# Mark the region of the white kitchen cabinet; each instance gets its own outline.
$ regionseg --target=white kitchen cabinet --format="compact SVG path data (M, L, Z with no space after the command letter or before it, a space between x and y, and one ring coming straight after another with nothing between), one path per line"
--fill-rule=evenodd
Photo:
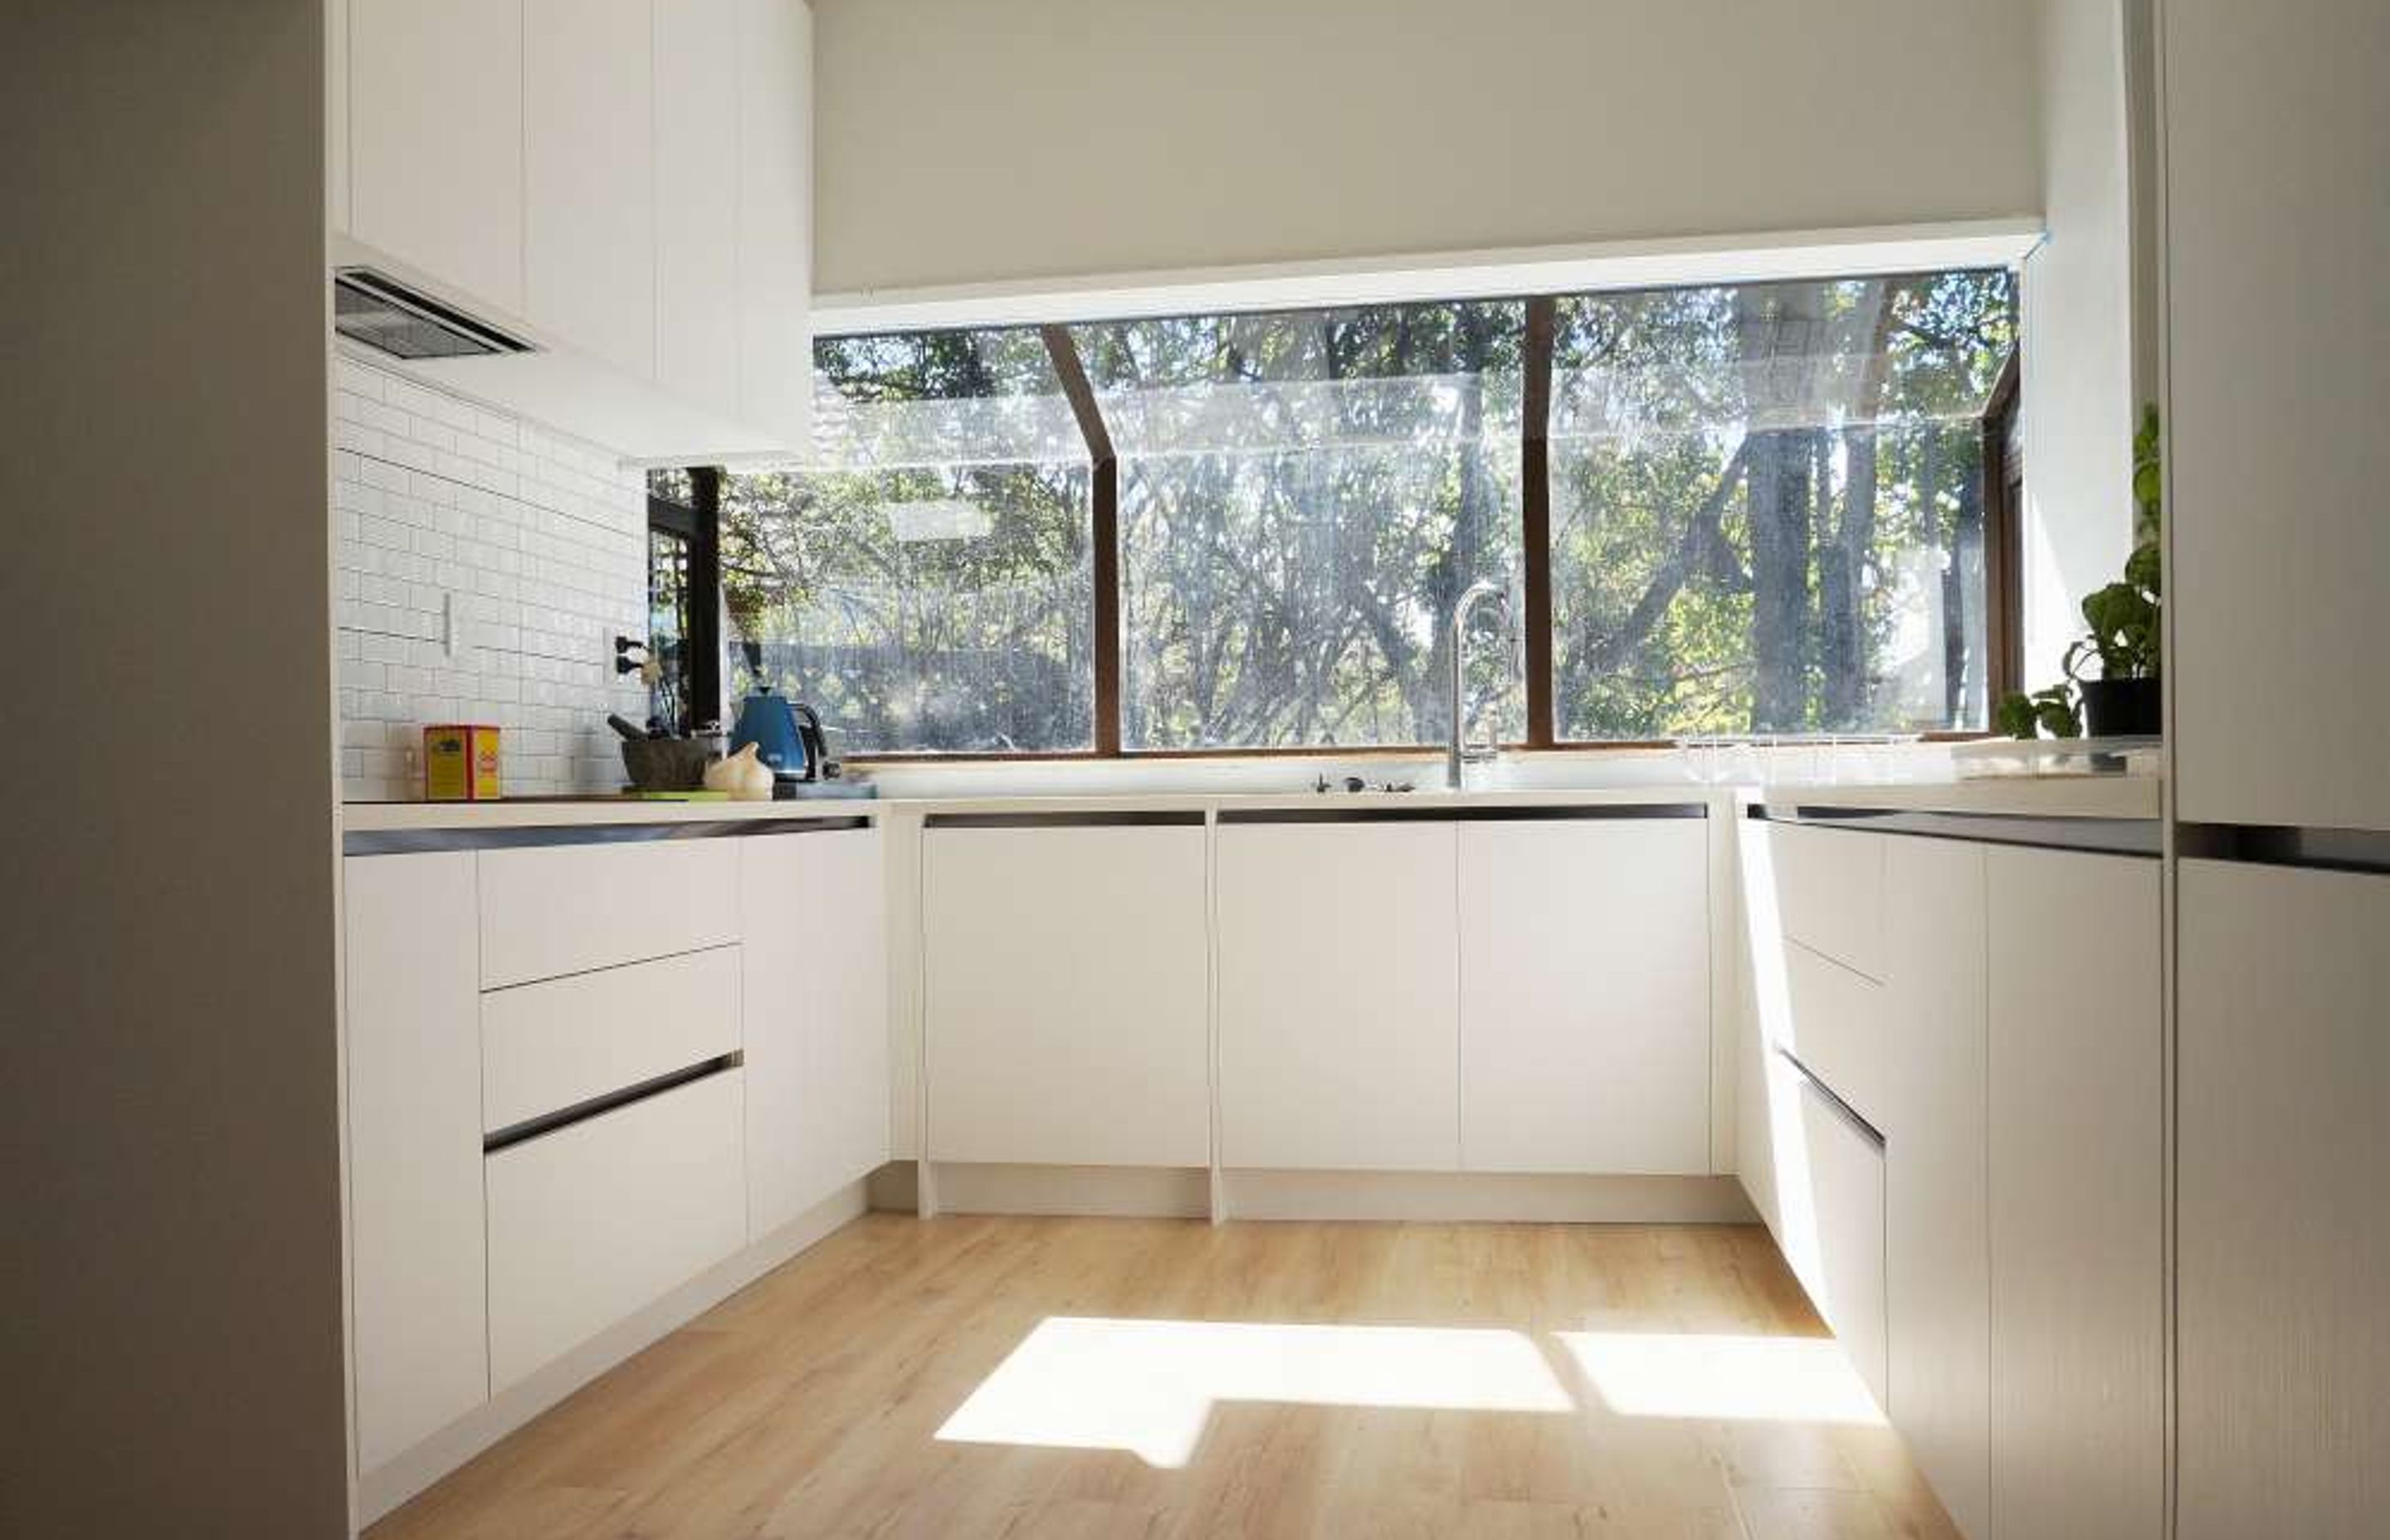
M493 991L481 996L483 1124L494 1134L737 1053L740 1046L740 948L730 945Z
M328 183L335 263L379 268L533 345L530 353L390 362L404 374L641 459L805 455L810 437L812 15L803 0L342 0L329 13Z
M739 1249L746 1237L741 1072L733 1068L491 1153L486 1162L489 1353L492 1389L503 1391L576 1345L663 1296Z
M741 0L662 0L654 9L655 336L656 381L667 391L727 417L739 416L740 327L737 230L740 214L740 93L725 77L738 55Z
M1211 1161L1205 828L1197 822L1160 826L929 828L922 838L929 1158L936 1161L1092 1165L1205 1166Z
M1711 1022L1707 826L1701 818L1603 818L1471 821L1458 825L1461 1161L1468 1171L1618 1174L1706 1174L1710 1168Z
M1459 1167L1458 1003L1455 826L1442 821L1223 823L1215 838L1221 1162L1244 1168L1450 1171Z
M485 1316L480 1035L477 1002L474 859L470 852L350 857L344 863L347 1119L356 1452L360 1470L371 1471L485 1400L490 1392Z
M2191 860L2181 864L2179 899L2178 1533L2182 1540L2239 1540L2255 1534L2355 1540L2383 1533L2383 1457L2390 1435L2390 1217L2380 1185L2390 1165L2390 1129L2381 1107L2390 1078L2390 876Z
M1767 823L1767 901L1774 907L1783 936L1868 979L1881 981L1885 975L1883 868L1884 837L1864 831L1831 828L1783 821Z
M650 377L656 367L657 219L651 0L522 0L522 264L525 314L535 326L638 378Z
M1974 1540L1990 1540L1990 1299L1985 862L1984 846L1949 840L1885 838L1887 1085L1883 1103L1888 1413L1959 1530Z
M478 856L482 986L493 989L736 943L740 935L737 841L701 838L617 844L596 843L481 851Z
M2155 1540L2164 1523L2165 1222L2159 862L2122 856L1995 846L1986 851L1988 1010L1988 1196L1993 1362L1991 1520L1998 1535L2043 1540Z
M524 20L522 0L348 0L348 194L350 233L471 298L520 314L524 302Z
M787 446L802 450L810 443L812 378L809 318L812 236L812 12L805 0L739 0L739 45L734 66L739 114L739 216L735 229L739 291L739 390L742 417Z
M888 1161L891 1099L883 853L877 828L759 836L736 841L740 853L748 1235L758 1240Z
M1885 1272L1885 1159L1876 1133L1813 1081L1801 1076L1797 1089L1803 1158L1800 1179L1783 1200L1786 1225L1806 1231L1808 1243L1790 1251L1795 1271L1855 1369L1880 1405L1888 1404Z
M1779 1046L1863 1117L1879 1123L1883 1117L1889 1066L1887 1005L1883 984L1788 938L1781 944L1784 995L1774 1034ZM1843 841L1862 841L1878 848L1891 841L1886 836L1838 835Z
M2378 659L2382 597L2390 590L2390 522L2379 513L2381 488L2390 481L2390 436L2380 431L2378 404L2390 391L2390 300L2366 254L2390 246L2390 100L2381 82L2390 52L2390 7L2378 0L2310 0L2289 9L2232 0L2163 0L2161 142L2165 206L2168 600L2176 800L2185 820L2295 827L2390 829L2380 769L2390 758L2390 721Z

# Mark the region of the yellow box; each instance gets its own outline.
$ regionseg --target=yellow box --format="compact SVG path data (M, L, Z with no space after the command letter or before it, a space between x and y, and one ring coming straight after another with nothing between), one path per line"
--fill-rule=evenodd
M493 725L443 725L424 728L424 797L430 802L473 802L501 800L500 729Z

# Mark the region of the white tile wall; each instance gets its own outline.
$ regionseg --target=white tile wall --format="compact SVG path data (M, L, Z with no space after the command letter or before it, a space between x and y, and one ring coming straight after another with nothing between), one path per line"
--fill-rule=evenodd
M420 728L433 723L494 723L503 729L505 788L511 795L599 790L621 785L621 763L602 717L610 710L642 720L648 699L636 675L616 678L611 638L647 634L645 474L621 468L615 454L481 408L345 354L336 357L333 420L335 540L344 795L353 801L418 797ZM443 644L443 614L454 612L454 648Z

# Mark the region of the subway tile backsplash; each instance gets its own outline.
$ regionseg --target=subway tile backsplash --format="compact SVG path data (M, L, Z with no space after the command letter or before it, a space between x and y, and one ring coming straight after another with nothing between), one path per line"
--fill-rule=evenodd
M423 725L453 722L494 723L503 729L505 789L516 795L605 790L621 785L621 763L603 716L610 711L643 719L648 699L636 675L616 677L611 638L647 632L645 475L620 468L616 455L477 406L342 353L336 357L333 412L336 591L344 796L353 801L419 797L418 757Z

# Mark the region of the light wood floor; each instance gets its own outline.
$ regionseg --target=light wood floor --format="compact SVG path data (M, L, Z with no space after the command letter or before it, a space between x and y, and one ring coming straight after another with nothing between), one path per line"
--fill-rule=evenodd
M1753 1415L1725 1419L1623 1413L1560 1333L1785 1338L1788 1352L1815 1356L1822 1328L1763 1230L1754 1227L1237 1224L1214 1229L1202 1222L897 1216L871 1214L590 1386L373 1529L372 1540L872 1536L931 1540L1261 1536L1728 1540L1956 1539L1894 1435L1880 1426ZM1219 1401L1178 1469L1115 1449L940 1441L938 1431L1041 1323L1052 1317L1472 1328L1459 1340L1505 1347L1561 1395L1558 1411ZM1064 1414L1103 1418L1082 1395Z

